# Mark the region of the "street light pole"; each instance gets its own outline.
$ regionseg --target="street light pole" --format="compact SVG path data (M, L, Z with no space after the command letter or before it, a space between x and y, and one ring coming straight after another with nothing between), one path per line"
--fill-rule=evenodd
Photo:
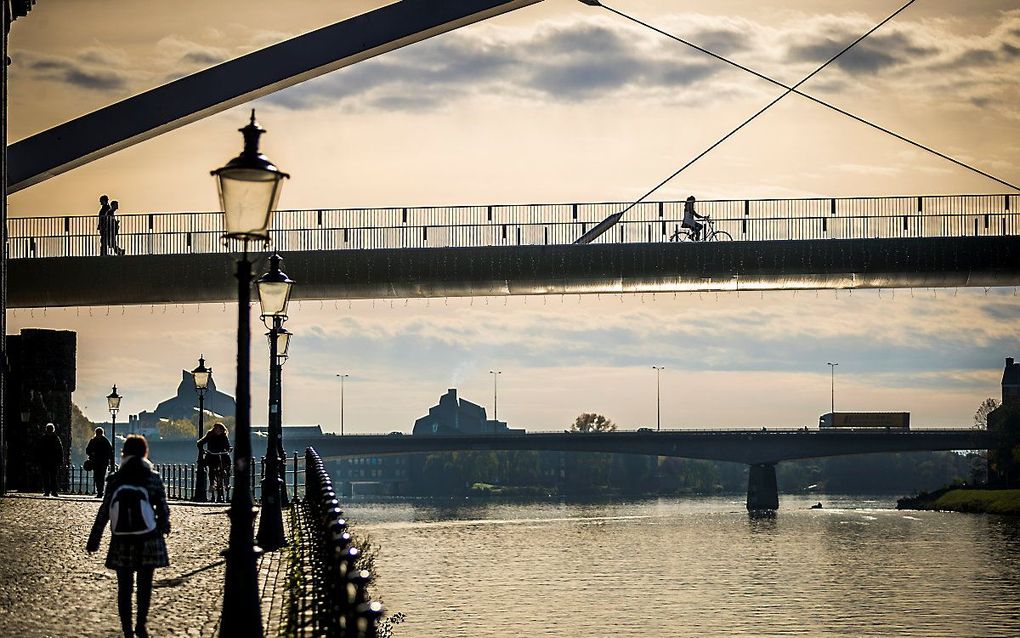
M200 355L199 366L192 371L195 388L198 395L199 403L198 436L200 441L204 435L204 398L213 369L205 367L204 355ZM207 474L203 451L200 447L198 451L197 468L192 500L199 502L204 502L208 500L207 493Z
M830 413L833 414L835 413L834 406L834 368L840 364L837 362L827 362L827 365L830 366Z
M116 445L117 441L116 436L116 417L120 407L121 401L123 397L118 394L116 385L113 385L111 394L106 396L108 403L108 408L111 415L111 420L112 424L111 433L112 450L113 456L112 463L117 464Z
M656 391L657 403L657 424L656 431L661 431L661 378L660 380L661 371L665 369L664 366L651 366L656 372L656 385L657 393Z
M493 375L493 381L494 385L493 392L493 420L498 421L498 377L502 374L502 370L490 370L489 373Z
M221 206L224 213L224 240L238 239L242 246L241 257L237 265L237 287L238 310L236 410L234 475L235 483L229 512L230 522L229 546L225 553L224 594L219 635L226 637L251 638L263 636L263 629L256 561L258 551L254 545L253 530L255 513L250 487L251 440L250 407L250 307L251 263L248 259L248 244L252 241L268 242L273 213L279 197L281 183L287 176L259 152L259 137L265 131L256 123L253 109L249 125L241 129L244 139L244 148L240 155L212 173L216 178Z
M340 417L340 433L342 437L344 434L344 380L351 375L345 374L337 373L336 377L340 379L340 409L339 413Z
M281 257L275 253L270 257L270 269L257 282L263 321L271 318L272 325L267 335L269 341L270 357L268 430L265 471L262 482L262 508L257 537L260 547L273 551L286 544L282 516L282 480L279 472L283 462L280 453L282 446L282 362L287 357L291 333L282 326L287 317L287 306L294 282L280 268Z

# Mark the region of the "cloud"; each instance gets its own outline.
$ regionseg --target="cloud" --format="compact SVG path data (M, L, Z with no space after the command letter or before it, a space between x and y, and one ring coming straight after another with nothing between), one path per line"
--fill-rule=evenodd
M127 74L111 68L101 68L100 64L93 57L90 61L53 57L31 57L26 61L25 66L37 80L51 81L70 85L79 88L98 91L122 91L130 84ZM88 60L90 56L86 55L84 59Z

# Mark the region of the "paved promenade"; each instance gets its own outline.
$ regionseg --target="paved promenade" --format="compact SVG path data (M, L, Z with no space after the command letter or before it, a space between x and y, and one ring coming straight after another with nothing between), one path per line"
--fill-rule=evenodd
M121 636L116 608L116 574L103 566L110 531L105 532L102 550L90 556L83 547L99 504L97 499L74 497L48 498L25 495L0 499L0 635L27 638L56 636L107 637ZM156 571L149 625L154 635L191 636L215 636L222 596L223 565L220 553L227 545L228 523L225 506L195 506L171 502L172 533L167 540L171 566ZM280 552L265 555L260 567L267 635L273 635L272 627L279 627L284 580Z

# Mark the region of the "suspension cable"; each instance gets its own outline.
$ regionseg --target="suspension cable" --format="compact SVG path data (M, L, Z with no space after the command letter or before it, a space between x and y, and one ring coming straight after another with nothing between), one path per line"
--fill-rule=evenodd
M1014 190L1020 190L1016 185L930 147L848 111L790 86L678 36L674 35L607 5L599 3L591 6L600 6L608 11L703 53L729 65L749 73L774 85L785 89L809 100L920 149ZM586 0L580 0L586 4L591 4Z
M585 244L589 243L615 225L624 214L683 172L784 98L820 72L837 59L912 5L917 0L908 0L905 4L845 47L794 85L789 87L785 87L785 91L718 140L697 155L622 210L612 215L576 240L575 244ZM583 4L604 8L641 24L645 24L620 12L605 6L598 0L580 0ZM654 30L662 32L649 25L645 25Z

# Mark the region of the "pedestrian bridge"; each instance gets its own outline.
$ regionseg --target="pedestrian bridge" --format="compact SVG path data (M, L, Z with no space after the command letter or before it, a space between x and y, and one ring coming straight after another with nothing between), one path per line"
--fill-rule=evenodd
M701 201L696 205L732 240L700 243L670 241L680 229L683 201L654 201L637 204L613 227L586 246L573 242L628 204L620 202L291 210L276 213L270 248L284 254L286 271L300 283L293 292L296 299L410 298L424 297L787 289L998 286L1020 284L1020 195L990 195L732 200ZM8 219L9 308L232 301L236 294L233 274L237 245L222 243L222 213L213 212L120 214L119 242L127 256L100 256L95 217L67 216Z

